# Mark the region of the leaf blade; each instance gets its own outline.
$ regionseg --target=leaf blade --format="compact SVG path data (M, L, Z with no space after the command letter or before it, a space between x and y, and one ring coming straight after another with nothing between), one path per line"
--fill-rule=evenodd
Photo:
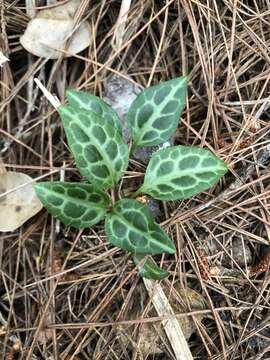
M134 141L134 147L153 146L163 143L169 139L176 131L179 121L180 116L185 106L187 86L187 77L183 76L182 77L170 80L148 88L139 94L132 104L127 115L128 127Z
M140 188L140 192L150 195L156 199L163 200L182 200L187 199L211 187L226 173L228 169L225 163L218 158L208 150L194 147L184 146L175 146L155 152L148 165L142 187Z
M96 96L84 91L79 91L70 89L65 92L67 98L70 106L78 110L82 109L93 112L108 121L114 126L119 129L121 134L122 130L120 120L116 111L102 99Z
M161 280L165 278L169 275L169 272L165 270L159 268L153 260L148 257L147 259L143 260L146 257L143 255L137 254L139 255L134 255L133 258L135 264L138 268L139 274L143 277L149 279L157 280Z
M164 252L173 254L175 250L174 246L171 240L153 219L149 210L145 205L135 200L123 199L115 203L111 213L106 216L105 225L105 231L110 242L114 245L132 253L141 254L160 254Z
M121 177L128 165L128 146L124 142L122 136L112 124L94 113L82 109L78 110L68 106L60 106L58 110L62 119L68 142L76 162L76 164L81 174L98 187L105 189L113 187Z
M35 184L34 188L38 197L51 215L58 219L67 226L71 226L80 229L91 226L104 219L110 201L107 195L90 184L71 183L67 182L55 181L57 182L43 182Z

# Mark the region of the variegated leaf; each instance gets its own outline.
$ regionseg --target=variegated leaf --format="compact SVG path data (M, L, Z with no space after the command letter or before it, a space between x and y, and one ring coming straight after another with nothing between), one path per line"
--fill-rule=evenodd
M35 190L37 195L50 214L61 221L64 225L82 229L93 225L104 219L110 200L107 195L90 184L62 182L58 181L59 182L42 182L35 185Z

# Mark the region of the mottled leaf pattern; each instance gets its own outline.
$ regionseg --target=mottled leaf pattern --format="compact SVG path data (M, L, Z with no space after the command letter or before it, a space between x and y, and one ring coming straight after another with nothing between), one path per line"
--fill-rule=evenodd
M64 182L42 182L35 185L35 190L38 197L45 207L47 208L48 212L67 226L71 226L80 229L92 226L104 218L110 201L109 197L101 191L96 189L93 185L89 184L72 183Z
M128 125L134 142L134 147L149 146L158 145L168 140L176 131L181 114L185 105L187 84L187 77L180 77L148 88L139 94L132 104L128 113L127 116Z
M184 146L175 146L158 151L153 155L148 165L143 184L139 192L148 194L156 199L163 200L187 199L213 186L227 171L227 165L208 150L200 148Z
M132 253L141 254L159 254L164 252L171 253L175 252L174 246L170 238L165 233L158 224L155 223L147 206L135 200L123 199L118 201L113 208L111 213L107 215L105 225L106 234L109 240L112 244Z
M143 277L148 279L159 280L163 279L169 275L169 272L165 270L159 268L154 261L150 258L145 258L145 255L134 255L133 258L134 262L137 266L139 270L140 275Z
M118 181L122 176L128 165L128 146L124 142L122 137L118 130L109 122L92 112L81 109L75 109L69 106L60 106L58 109L62 119L70 148L75 158L77 166L81 174L98 187L105 189L115 186Z
M100 98L89 93L88 92L72 90L67 90L66 95L69 102L69 105L75 109L81 109L88 110L95 113L101 117L108 121L114 126L119 129L120 132L122 132L120 121L118 115L114 109Z

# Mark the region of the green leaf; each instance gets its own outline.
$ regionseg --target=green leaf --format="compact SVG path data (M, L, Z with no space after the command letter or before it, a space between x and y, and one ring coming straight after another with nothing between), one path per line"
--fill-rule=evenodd
M187 84L187 77L182 77L164 82L146 89L138 95L132 104L127 115L127 120L130 132L134 141L134 147L153 146L163 143L169 139L176 131L180 118L182 112L185 105Z
M147 168L143 184L139 192L148 194L156 199L163 200L168 200L187 199L213 186L227 171L227 165L208 150L200 148L184 146L174 146L156 152L152 157Z
M104 219L110 200L107 195L90 184L71 183L58 181L56 182L43 182L35 184L34 187L37 195L40 200L47 209L49 213L66 225L81 229L92 226L93 225Z
M109 122L92 112L81 109L75 109L69 106L60 106L58 110L61 116L67 137L68 143L73 154L78 168L81 174L98 187L105 189L115 186L118 181L122 176L128 165L128 146L124 142L122 137L118 130Z
M119 129L120 133L122 132L120 121L118 115L114 109L105 102L102 99L87 92L81 91L71 90L67 90L65 93L69 101L69 105L75 109L82 109L87 110L93 112L103 118L114 126Z
M139 272L141 276L148 279L159 280L166 278L169 274L169 272L165 270L159 268L156 264L151 258L147 258L143 255L138 254L133 256L134 263L137 265Z
M171 240L156 222L155 223L147 206L135 200L123 199L115 203L111 213L106 216L105 229L109 241L114 245L132 253L141 254L159 254L165 252L173 254L175 250L174 246Z

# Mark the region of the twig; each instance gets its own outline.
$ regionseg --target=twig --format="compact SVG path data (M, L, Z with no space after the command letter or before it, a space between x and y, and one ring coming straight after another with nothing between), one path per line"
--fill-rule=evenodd
M55 109L57 109L61 104L61 103L58 98L50 93L44 86L40 81L39 79L35 78L34 80L37 85L40 89L44 95Z

